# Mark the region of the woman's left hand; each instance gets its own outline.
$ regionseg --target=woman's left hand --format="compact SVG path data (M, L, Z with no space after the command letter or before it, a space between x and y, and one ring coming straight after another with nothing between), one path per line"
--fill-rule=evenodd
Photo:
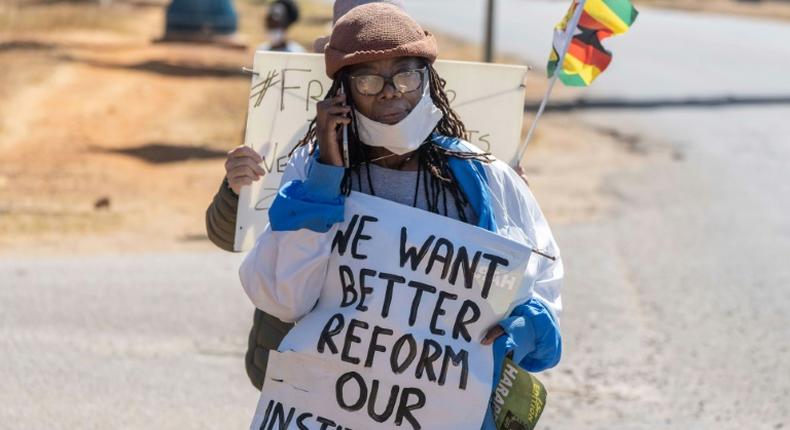
M512 353L513 360L526 370L533 372L544 370L554 366L560 361L562 350L562 342L559 327L554 317L545 305L535 298L515 307L510 316L489 329L481 341L481 345L494 345L494 353ZM497 342L504 334L506 342ZM496 349L499 345L504 351Z
M505 330L501 326L497 324L488 330L481 342L482 345L489 345L493 344L496 339L501 336L505 334Z

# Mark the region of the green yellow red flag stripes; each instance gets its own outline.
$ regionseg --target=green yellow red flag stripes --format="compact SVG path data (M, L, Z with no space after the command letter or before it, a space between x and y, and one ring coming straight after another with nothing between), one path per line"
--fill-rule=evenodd
M555 27L553 47L548 66L548 73L550 77L556 72L563 83L569 86L587 86L609 66L613 55L602 46L601 41L611 36L626 33L635 20L638 13L629 0L574 0L568 12L561 22ZM559 63L565 53L562 67L558 69Z

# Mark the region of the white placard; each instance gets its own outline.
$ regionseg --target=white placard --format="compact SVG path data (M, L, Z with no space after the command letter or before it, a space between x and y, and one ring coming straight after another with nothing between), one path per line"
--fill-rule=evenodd
M384 429L479 430L488 407L494 370L492 347L479 343L488 329L505 317L515 297L524 293L519 291L530 254L530 248L480 228L422 210L353 191L345 204L345 219L334 238L323 288L315 308L297 323L280 345L279 352L270 353L265 381L251 429ZM288 258L287 246L281 249L277 258Z
M280 185L282 173L287 165L289 153L307 131L309 123L315 116L317 102L323 99L331 84L325 73L323 54L300 54L257 51L255 57L246 131L246 144L256 150L264 159L264 168L267 173L262 180L242 189L239 201L234 248L238 251L249 249L268 222L268 209ZM447 92L453 107L467 126L469 134L467 140L502 160L512 159L520 142L527 68L523 66L499 65L468 62L436 61L437 72L447 81Z

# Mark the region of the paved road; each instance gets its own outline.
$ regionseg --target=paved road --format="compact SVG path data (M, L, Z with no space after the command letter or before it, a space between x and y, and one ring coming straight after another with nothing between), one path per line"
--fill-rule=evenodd
M241 290L236 273L240 257L219 251L210 253L32 259L0 258L0 429L240 429L248 428L257 400L257 392L245 377L243 353L253 309Z
M588 107L574 110L566 117L639 137L639 151L674 153L673 160L656 158L639 171L608 177L604 191L618 197L620 203L605 221L556 228L567 264L566 314L564 318L567 351L564 363L549 376L554 394L543 423L553 429L598 428L787 428L790 424L790 287L790 144L790 82L786 71L790 63L790 26L786 23L644 9L631 33L606 43L615 54L613 65L591 88L578 92ZM538 66L547 58L553 24L562 16L569 2L498 0L498 46ZM411 13L426 26L476 40L481 33L483 2L443 0L409 2ZM451 9L454 21L446 19Z

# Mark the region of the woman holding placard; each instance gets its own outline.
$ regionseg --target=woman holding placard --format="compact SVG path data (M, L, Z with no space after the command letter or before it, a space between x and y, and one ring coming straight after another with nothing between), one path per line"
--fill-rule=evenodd
M239 193L242 187L259 180L265 175L265 170L261 167L262 157L248 145L241 145L228 152L225 164L225 176L207 209L205 219L207 235L210 241L223 250L234 252L234 236L237 228L236 217L238 207ZM293 324L285 323L257 309L254 313L253 322L249 335L248 349L245 355L245 367L251 382L256 388L261 389L268 360L269 351L276 349ZM352 9L361 5L376 2L388 3L403 9L402 0L336 0L333 9L333 24ZM323 53L330 36L324 36L316 39L314 49L316 53Z
M506 354L528 371L540 371L557 365L562 351L557 317L561 307L559 291L563 273L558 249L546 222L525 182L509 167L463 141L465 126L449 105L442 80L432 66L437 56L436 40L398 7L375 3L354 8L336 23L325 50L326 72L334 81L325 100L317 104L317 115L300 147L294 151L284 176L284 184L269 212L270 224L240 268L241 282L255 306L285 322L297 322L311 312L321 292L338 225L344 221L345 198L353 190L468 223L529 247L534 252L527 265L522 297L510 306L510 316L492 327L479 342L493 346L495 362L500 364ZM494 428L489 415L482 428Z

